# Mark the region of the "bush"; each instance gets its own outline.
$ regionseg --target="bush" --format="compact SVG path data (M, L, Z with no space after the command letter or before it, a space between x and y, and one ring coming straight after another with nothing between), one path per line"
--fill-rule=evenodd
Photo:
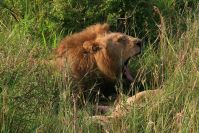
M196 8L197 2L196 0L185 1L178 1L170 0L166 1L162 0L158 1L154 0L144 0L140 1L132 0L99 0L95 1L89 0L85 0L81 1L77 0L71 0L67 1L61 0L42 0L34 1L22 0L14 1L4 0L1 4L1 14L3 17L3 22L7 24L11 29L17 23L23 23L19 26L26 32L41 40L45 43L50 47L55 47L56 43L53 42L55 38L59 40L56 33L64 35L79 31L83 28L94 23L102 22L107 22L111 24L113 30L118 31L124 32L131 35L154 40L158 37L158 29L157 24L159 24L160 19L158 15L154 12L154 6L158 7L162 13L162 15L166 17L166 23L172 23L175 32L176 32L175 27L179 24L178 20L185 15L186 17L187 10L192 11Z

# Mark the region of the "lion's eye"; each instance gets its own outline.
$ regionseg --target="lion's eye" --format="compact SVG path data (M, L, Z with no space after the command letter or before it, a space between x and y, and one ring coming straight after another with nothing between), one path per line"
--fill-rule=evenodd
M128 40L125 36L120 36L122 37L118 38L117 42L118 40L119 43L124 45L125 44L126 44Z

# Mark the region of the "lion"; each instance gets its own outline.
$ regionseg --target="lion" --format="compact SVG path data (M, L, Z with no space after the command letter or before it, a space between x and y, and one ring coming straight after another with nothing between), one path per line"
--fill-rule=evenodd
M78 33L73 34L65 37L60 43L56 51L56 57L54 61L56 66L64 73L69 69L70 70L66 75L69 73L77 84L79 84L77 88L78 92L90 92L91 87L97 88L95 92L99 93L106 97L112 95L112 93L115 93L115 84L118 79L120 79L121 75L127 80L132 81L133 79L128 68L128 63L130 59L137 55L141 52L142 40L138 38L127 35L123 33L117 32L111 32L107 23L102 24L96 24L90 26Z

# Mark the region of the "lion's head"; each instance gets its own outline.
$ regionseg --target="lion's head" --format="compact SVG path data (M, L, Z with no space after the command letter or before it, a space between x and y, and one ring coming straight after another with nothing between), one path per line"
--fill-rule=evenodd
M87 51L93 56L96 63L96 65L101 72L109 78L113 80L117 79L122 72L123 72L127 79L132 80L132 77L129 72L127 64L128 64L129 59L130 59L141 52L141 46L142 42L140 39L129 36L122 33L114 32L106 32L108 33L100 34L98 35L95 40L91 40L83 42L83 48Z

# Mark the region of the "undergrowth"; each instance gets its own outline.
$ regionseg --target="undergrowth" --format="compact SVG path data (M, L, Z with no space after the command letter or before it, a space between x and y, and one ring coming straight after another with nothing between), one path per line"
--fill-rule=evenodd
M13 132L132 132L136 133L141 132L153 132L157 133L161 132L186 132L199 133L199 69L199 15L196 1L169 1L166 3L162 1L157 2L153 1L149 2L144 1L135 6L141 5L142 8L128 6L128 1L121 1L117 2L110 0L97 4L92 8L89 7L96 4L90 1L78 2L72 0L61 4L61 0L55 2L44 4L43 1L23 1L21 0L17 2L6 0L0 3L0 70L0 128L2 133ZM142 86L145 90L150 89L163 89L164 93L141 105L133 106L131 113L119 120L104 126L99 125L93 121L87 120L91 112L92 105L76 111L70 101L70 88L73 88L73 81L66 81L57 71L52 71L50 66L43 65L40 61L49 59L53 56L52 52L62 37L75 31L79 31L84 27L97 22L105 22L107 21L112 24L112 29L122 31L128 34L143 36L145 41L143 53L137 58L133 60L129 64L136 80L139 85L132 86L133 90ZM125 17L124 11L128 17L130 9L134 9L134 13L128 21L126 27L114 19L118 18ZM77 14L85 10L84 20L81 18L83 14ZM96 16L93 13L100 9ZM148 10L143 10L144 6L147 6ZM137 15L142 15L142 20ZM149 15L154 15L151 19ZM122 2L123 6L119 6ZM117 15L116 11L120 12ZM138 23L142 21L145 23Z

